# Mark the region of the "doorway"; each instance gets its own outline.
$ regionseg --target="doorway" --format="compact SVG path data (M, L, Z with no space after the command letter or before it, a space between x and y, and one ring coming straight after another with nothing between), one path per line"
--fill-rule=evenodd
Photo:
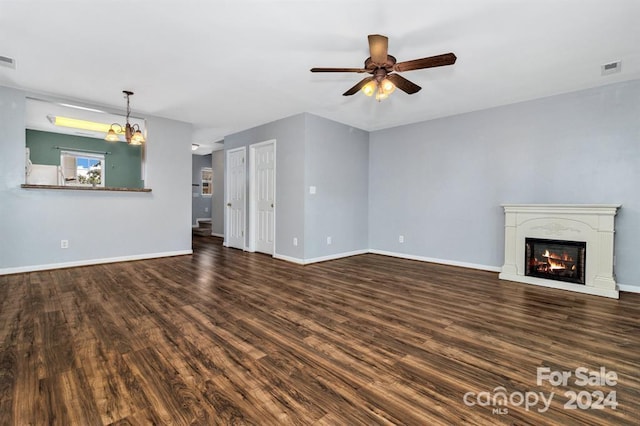
M250 187L249 228L250 232L249 239L249 250L271 255L275 254L275 210L276 144L275 140L264 141L250 146Z
M226 151L226 222L225 238L224 245L227 247L231 247L245 250L245 181L246 177L245 166L245 159L246 147L234 149Z

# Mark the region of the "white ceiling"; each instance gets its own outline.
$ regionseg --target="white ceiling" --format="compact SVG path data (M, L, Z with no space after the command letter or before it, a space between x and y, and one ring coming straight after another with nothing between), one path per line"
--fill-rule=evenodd
M194 123L193 143L209 146L230 133L306 111L366 130L376 130L640 77L640 0L420 0L416 1L342 0L64 0L0 0L0 55L16 59L16 70L0 66L0 84L124 110L123 88L136 92L131 99L133 113L154 115ZM311 74L310 67L361 67L368 54L367 35L375 32L389 36L389 51L399 62L453 51L459 59L454 66L406 72L402 75L424 88L412 96L399 91L380 103L359 93L348 98L340 95L362 78L362 74ZM600 65L621 59L622 72L602 77Z

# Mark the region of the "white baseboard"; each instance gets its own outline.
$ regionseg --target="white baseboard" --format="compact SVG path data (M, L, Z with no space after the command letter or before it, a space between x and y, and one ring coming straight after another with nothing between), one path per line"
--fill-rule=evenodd
M380 250L370 249L369 253L382 255L420 261L467 268L495 272L501 272L501 266L493 266L470 263L426 257Z
M288 261L294 263L301 265L306 265L321 262L358 255L365 254L369 252L369 250L363 249L364 250L359 250L334 254L315 258L305 259L296 258L284 255L279 254L275 254L272 256L276 259Z
M432 258L406 254L373 249L364 249L349 252L345 252L321 257L306 259L301 259L279 254L274 254L274 258L287 261L301 265L305 265L315 263L353 256L367 253L383 255L411 260L415 260L452 266L462 267L493 272L500 272L502 267L476 264Z
M280 260L286 261L297 264L301 265L305 265L305 260L303 259L288 256L279 254L277 254L277 253L273 255L273 258Z
M353 251L334 254L315 258L305 259L305 264L309 264L339 259L342 258L369 253L369 250L365 249Z
M618 283L617 286L619 291L634 293L640 293L640 285L638 285L622 284Z
M194 254L192 250L185 250L181 251L176 251L156 253L152 253L136 255L97 259L92 259L77 261L57 263L53 264L35 265L11 268L6 268L0 269L0 275L12 274L57 269L112 263L167 257L169 257Z
M224 238L224 234L216 233L214 233L212 232L211 236L220 237L220 238Z

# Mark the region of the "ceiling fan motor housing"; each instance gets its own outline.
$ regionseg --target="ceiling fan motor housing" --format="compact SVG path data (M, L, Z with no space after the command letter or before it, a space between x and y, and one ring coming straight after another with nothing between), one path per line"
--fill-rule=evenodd
M374 63L370 56L365 61L365 69L370 70L369 72L373 73L373 71L380 68L384 69L388 72L391 72L393 69L393 67L396 63L396 57L389 55L387 55L387 61L382 64L378 64Z

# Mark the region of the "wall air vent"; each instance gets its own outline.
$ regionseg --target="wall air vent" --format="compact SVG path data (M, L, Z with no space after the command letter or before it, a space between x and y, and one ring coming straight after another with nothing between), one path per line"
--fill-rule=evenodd
M0 57L0 66L4 66L10 68L15 69L16 65L16 63L14 59L9 57L1 56Z
M621 70L621 61L615 61L605 64L601 65L601 75L607 75L620 72Z

